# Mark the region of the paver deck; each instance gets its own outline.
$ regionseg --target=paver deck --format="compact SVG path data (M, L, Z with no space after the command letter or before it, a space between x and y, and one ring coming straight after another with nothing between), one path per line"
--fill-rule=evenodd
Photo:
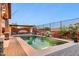
M26 56L27 55L24 51L20 45L16 40L17 39L10 39L10 42L8 47L6 48L5 48L4 52L5 50L5 55L8 56Z
M11 40L10 38L9 46L5 48L5 55L8 56L27 56L27 55L19 43L16 39L17 38L12 38ZM47 56L79 56L79 43L76 43L76 44L64 49L57 51L53 53L48 54ZM51 53L51 50L54 50L52 49L50 49L43 52L43 53L46 52L44 53L49 52L49 50L50 50ZM29 51L31 51L30 49ZM42 55L42 54L41 53L41 55Z
M77 43L77 44L65 49L61 50L57 52L52 53L46 56L79 56L79 43Z

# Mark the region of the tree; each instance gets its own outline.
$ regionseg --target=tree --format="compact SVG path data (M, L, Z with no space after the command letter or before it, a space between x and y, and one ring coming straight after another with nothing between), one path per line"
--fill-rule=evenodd
M70 23L69 30L71 33L71 39L73 39L75 43L76 41L77 43L77 34L76 36L77 32L77 28L78 29L76 25L74 25L76 24L72 25Z
M44 30L49 31L51 31L51 28L49 27L45 27Z
M61 29L60 27L60 34L61 36L65 36L66 30L65 26L64 25Z

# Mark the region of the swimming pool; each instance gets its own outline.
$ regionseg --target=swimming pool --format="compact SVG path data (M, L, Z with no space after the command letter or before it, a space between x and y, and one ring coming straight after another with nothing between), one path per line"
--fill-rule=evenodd
M62 44L67 43L67 42L54 39L53 39L49 37L45 37L33 36L29 37L31 36L19 36L24 40L30 45L36 49L45 49L49 47L58 45Z

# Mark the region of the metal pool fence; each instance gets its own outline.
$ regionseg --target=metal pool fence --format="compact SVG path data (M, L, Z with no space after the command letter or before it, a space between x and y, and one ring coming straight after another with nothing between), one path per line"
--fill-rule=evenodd
M74 18L76 19L70 19L57 22L54 22L41 25L36 26L38 30L39 29L42 29L46 27L50 28L50 29L54 31L52 31L53 35L52 33L53 37L55 37L59 38L61 36L59 30L61 29L59 28L67 27L67 28L71 25L78 24L79 26L79 18ZM71 38L71 36L70 32L67 32L66 35L68 38ZM78 35L79 32L76 33L78 34L77 36L79 39L79 33Z
M38 25L36 26L38 29L48 27L52 29L56 28L67 27L70 25L75 25L73 24L79 23L79 18L74 18L76 19L70 19L57 22L48 23L46 24Z

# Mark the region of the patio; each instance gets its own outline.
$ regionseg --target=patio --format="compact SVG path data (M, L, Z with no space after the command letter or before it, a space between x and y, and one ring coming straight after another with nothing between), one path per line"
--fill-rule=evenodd
M4 50L5 56L26 56L27 55L24 51L21 46L16 40L15 38L11 38L9 41L9 43L8 48L7 46Z

